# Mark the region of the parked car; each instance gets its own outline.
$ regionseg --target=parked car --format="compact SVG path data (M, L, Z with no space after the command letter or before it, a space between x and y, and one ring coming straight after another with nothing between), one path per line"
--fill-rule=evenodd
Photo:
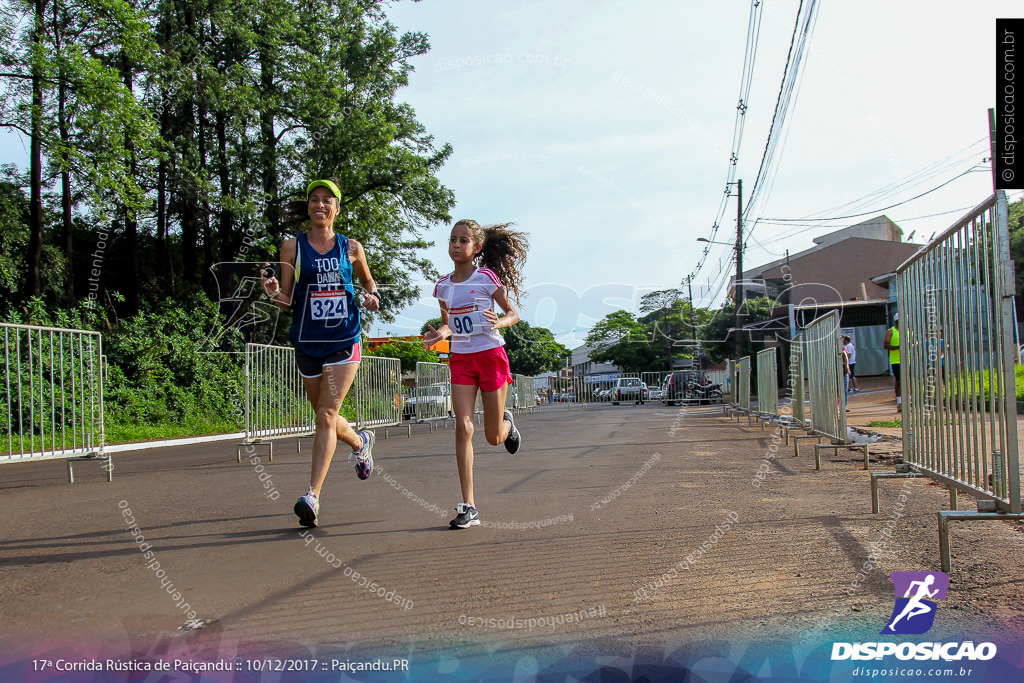
M417 403L421 403L427 407L427 411L431 417L454 416L450 387L446 384L436 384L423 387L416 387L406 399L403 409L403 415L405 419L415 419Z
M610 398L613 405L617 405L621 402L632 401L637 404L642 404L645 398L644 389L644 385L639 378L634 377L630 378L619 378L616 383L610 390Z
M648 399L654 401L658 401L662 400L664 394L662 389L658 387L649 389Z

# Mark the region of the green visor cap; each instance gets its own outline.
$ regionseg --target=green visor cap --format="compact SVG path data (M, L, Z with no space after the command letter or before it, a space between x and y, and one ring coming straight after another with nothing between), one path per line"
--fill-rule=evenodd
M307 188L307 197L311 194L314 189L318 187L325 187L336 197L339 202L341 201L341 194L339 189L335 183L329 180L315 180Z

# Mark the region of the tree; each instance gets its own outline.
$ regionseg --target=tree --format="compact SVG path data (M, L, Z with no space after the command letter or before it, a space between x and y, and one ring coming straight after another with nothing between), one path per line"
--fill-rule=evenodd
M428 333L431 326L435 329L439 328L443 323L441 316L436 318L433 318L425 322L421 328L420 333L422 336Z
M367 352L367 355L382 357L398 358L401 362L401 368L403 373L415 372L416 362L439 362L439 355L435 352L424 349L421 343L415 341L401 340L397 339L377 347L373 352Z
M90 201L89 211L98 223L115 204L138 210L145 197L129 164L124 141L130 141L141 153L148 153L155 138L154 129L115 62L127 54L134 58L152 51L144 19L136 8L119 0L88 0L77 5L61 0L20 0L19 5L32 20L21 23L19 34L13 34L6 22L0 21L0 29L16 40L0 54L5 69L0 78L0 126L17 130L29 139L29 171L30 211L26 269L22 290L23 297L39 296L44 288L41 260L46 238L43 195L55 176L61 176L62 220L66 254L72 230L72 178ZM64 267L56 272L62 278Z
M640 322L630 313L624 310L619 310L608 315L594 326L586 338L586 343L598 347L590 356L591 360L598 362L611 362L625 372L638 372L665 369L669 368L671 355L663 343L652 343L651 331Z
M704 309L698 312L699 326L702 344L709 359L713 362L719 362L724 359L734 357L735 351L734 334L743 334L743 355L751 355L757 351L748 332L735 330L735 306L730 300L715 311ZM757 297L743 301L743 325L748 326L753 324L770 320L775 301L766 297Z
M505 342L505 348L512 372L529 376L535 376L545 372L558 370L564 366L564 359L570 352L568 348L556 341L552 332L546 328L530 326L526 321L520 320L515 326L501 329Z

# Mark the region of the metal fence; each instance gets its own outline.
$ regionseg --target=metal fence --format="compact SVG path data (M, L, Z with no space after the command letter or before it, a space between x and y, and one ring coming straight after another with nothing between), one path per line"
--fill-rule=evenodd
M237 461L241 462L242 447L251 453L256 446L267 446L271 461L273 457L273 439L296 437L296 450L301 451L301 438L315 435L315 413L305 393L302 379L295 362L294 349L289 347L248 343L245 352L245 406L244 410L245 434L236 449ZM394 426L401 423L403 406L400 360L391 358L363 356L353 383L339 411L356 429Z
M777 361L777 351L775 347L770 347L757 352L758 413L765 417L771 418L778 415L778 384Z
M806 362L811 411L811 437L817 439L823 437L830 439L832 444L815 444L815 467L820 470L821 466L820 451L825 449L851 448L864 450L864 468L869 469L868 444L853 444L849 438L846 417L846 407L838 309L815 318L802 332L802 354ZM799 437L796 446L796 453L799 454Z
M350 395L353 399L354 428L358 429L387 427L398 425L402 422L403 395L401 363L399 359L386 357L363 356L356 375ZM450 402L450 384L448 397Z
M267 445L271 460L273 453L272 440L278 438L308 436L315 432L315 414L304 391L302 379L295 361L294 348L290 347L248 343L245 350L244 374L245 378L244 435L243 440L236 448L237 459L241 463L241 451L244 446L250 453L256 445Z
M506 408L516 410L528 410L532 411L537 405L537 401L534 378L519 374L514 374L514 383L510 386L506 395Z
M409 397L414 405L410 415L418 421L447 418L453 415L451 380L449 366L443 363L417 362L415 372L415 385Z
M750 413L750 357L746 356L736 361L728 360L728 370L730 374L730 383L731 390L729 402L725 406L726 415L734 413L739 421L740 413Z
M731 382L730 380L731 376L729 370L709 370L704 372L704 373L710 383L720 383L723 395L731 395Z
M0 452L0 463L43 459L66 458L69 481L73 483L72 461L101 458L109 482L113 476L110 455L104 455L104 363L101 334L91 331L24 325L0 324L3 334L5 368L0 392L5 408L6 421L0 433L0 440L7 439Z
M661 387L670 371L645 371L640 373L641 381L647 385L649 389L661 388Z
M1016 414L1014 318L1014 270L1009 248L1006 194L998 191L897 268L904 433L904 459L914 470L978 498L979 513L940 512L940 549L944 571L949 571L948 521L1013 516L1019 520L1022 509Z
M803 333L799 333L790 345L790 352L789 371L792 400L792 418L796 424L808 426L805 407L805 377L803 343Z

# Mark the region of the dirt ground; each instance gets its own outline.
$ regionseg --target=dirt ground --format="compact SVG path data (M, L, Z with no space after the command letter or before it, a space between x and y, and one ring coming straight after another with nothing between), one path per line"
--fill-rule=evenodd
M714 668L712 660L754 672L776 655L805 667L790 680L803 680L813 659L828 678L828 649L835 640L877 640L894 606L889 571L939 570L936 512L950 507L946 488L917 479L883 483L880 515L871 514L868 476L858 452L828 453L817 472L807 443L798 458L770 432L724 417L722 409L646 406L549 407L519 418L524 449L514 458L477 437L476 498L485 525L460 532L446 528L459 499L451 430L423 428L377 441L375 476L360 482L343 458L336 458L322 496L321 527L301 531L290 508L308 479L308 441L297 455L293 442L279 441L272 464L261 450L236 463L233 442L168 448L116 455L113 483L91 462L76 466L76 485L66 484L62 461L0 466L0 513L6 525L0 548L0 680L22 671L31 658L224 659L247 663L265 657L299 657L322 664L346 657L408 658L422 678L477 679L496 672L580 671L638 661ZM995 639L1024 653L1024 525L1004 521L954 524L951 586L927 638ZM850 424L856 426L896 416L891 391L880 377L850 399ZM872 445L872 469L890 472L901 445L893 440Z

